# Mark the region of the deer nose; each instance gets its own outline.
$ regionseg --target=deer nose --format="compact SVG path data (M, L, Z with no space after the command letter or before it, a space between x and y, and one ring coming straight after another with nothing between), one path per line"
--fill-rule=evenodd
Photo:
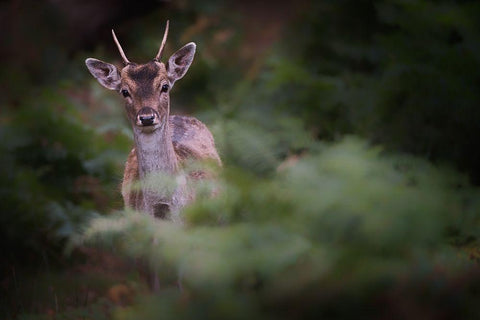
M145 126L152 125L154 121L155 117L154 115L149 115L151 116L139 116L140 122Z
M153 109L149 107L144 107L138 112L137 117L137 125L142 126L151 126L155 124L156 119L158 116L157 112Z

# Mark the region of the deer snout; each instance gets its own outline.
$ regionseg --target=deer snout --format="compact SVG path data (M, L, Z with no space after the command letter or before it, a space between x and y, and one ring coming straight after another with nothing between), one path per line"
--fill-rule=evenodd
M153 115L149 116L140 116L139 118L142 124L143 125L145 126L152 125L154 121L155 116Z
M153 109L149 107L143 107L137 114L136 120L136 124L139 126L152 126L157 124L158 122L159 117L157 112Z

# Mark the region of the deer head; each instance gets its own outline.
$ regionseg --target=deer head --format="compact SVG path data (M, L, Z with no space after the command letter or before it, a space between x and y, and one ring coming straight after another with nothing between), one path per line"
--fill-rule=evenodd
M146 133L152 132L168 123L170 104L169 93L175 82L185 75L193 60L196 48L195 43L191 42L187 44L172 55L166 64L160 61L168 34L169 22L167 21L165 32L159 51L153 60L144 64L133 63L128 60L112 29L112 34L123 60L124 67L120 70L112 64L92 58L86 59L86 64L90 72L104 88L117 91L124 96L127 115L134 129Z

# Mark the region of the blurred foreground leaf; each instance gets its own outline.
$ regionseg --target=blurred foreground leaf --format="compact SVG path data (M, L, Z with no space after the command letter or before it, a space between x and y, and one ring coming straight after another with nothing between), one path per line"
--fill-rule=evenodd
M227 169L221 177L222 193L215 198L202 200L185 210L186 225L182 227L135 212L121 212L114 216L94 219L81 240L113 248L127 256L145 259L159 272L166 287L159 295L117 313L118 319L153 318L161 313L176 317L215 319L223 317L293 317L298 316L313 317L329 310L334 315L352 315L360 312L359 307L383 296L387 303L377 310L363 310L362 314L379 315L384 308L407 302L410 296L427 294L427 310L432 311L437 298L433 292L425 293L423 287L413 285L420 279L426 288L441 280L446 285L438 290L450 297L449 290L461 275L476 270L475 265L451 245L452 230L456 230L455 237L478 237L478 217L470 214L471 209L478 212L475 199L479 193L465 182L465 178L445 169L439 169L418 158L383 154L380 148L373 148L358 138L350 137L340 142L318 146L316 151L304 156L295 164L268 178L242 173L241 169ZM443 313L458 312L468 316L472 296L440 309ZM168 287L180 276L185 292L181 294ZM462 279L460 286L477 286L478 275L474 275L472 284ZM408 295L402 300L394 300L396 289ZM341 307L345 303L351 310ZM290 311L282 315L284 308Z

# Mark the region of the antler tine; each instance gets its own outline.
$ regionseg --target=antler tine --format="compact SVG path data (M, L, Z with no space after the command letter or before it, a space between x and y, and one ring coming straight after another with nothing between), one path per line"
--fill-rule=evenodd
M160 62L161 57L163 53L164 48L166 43L167 38L169 29L169 20L167 20L164 34L162 42L159 50L155 58L154 59L155 61Z
M130 64L130 62L127 58L117 38L113 29L112 28L112 33L114 41L116 44L120 53L122 58L125 65Z

